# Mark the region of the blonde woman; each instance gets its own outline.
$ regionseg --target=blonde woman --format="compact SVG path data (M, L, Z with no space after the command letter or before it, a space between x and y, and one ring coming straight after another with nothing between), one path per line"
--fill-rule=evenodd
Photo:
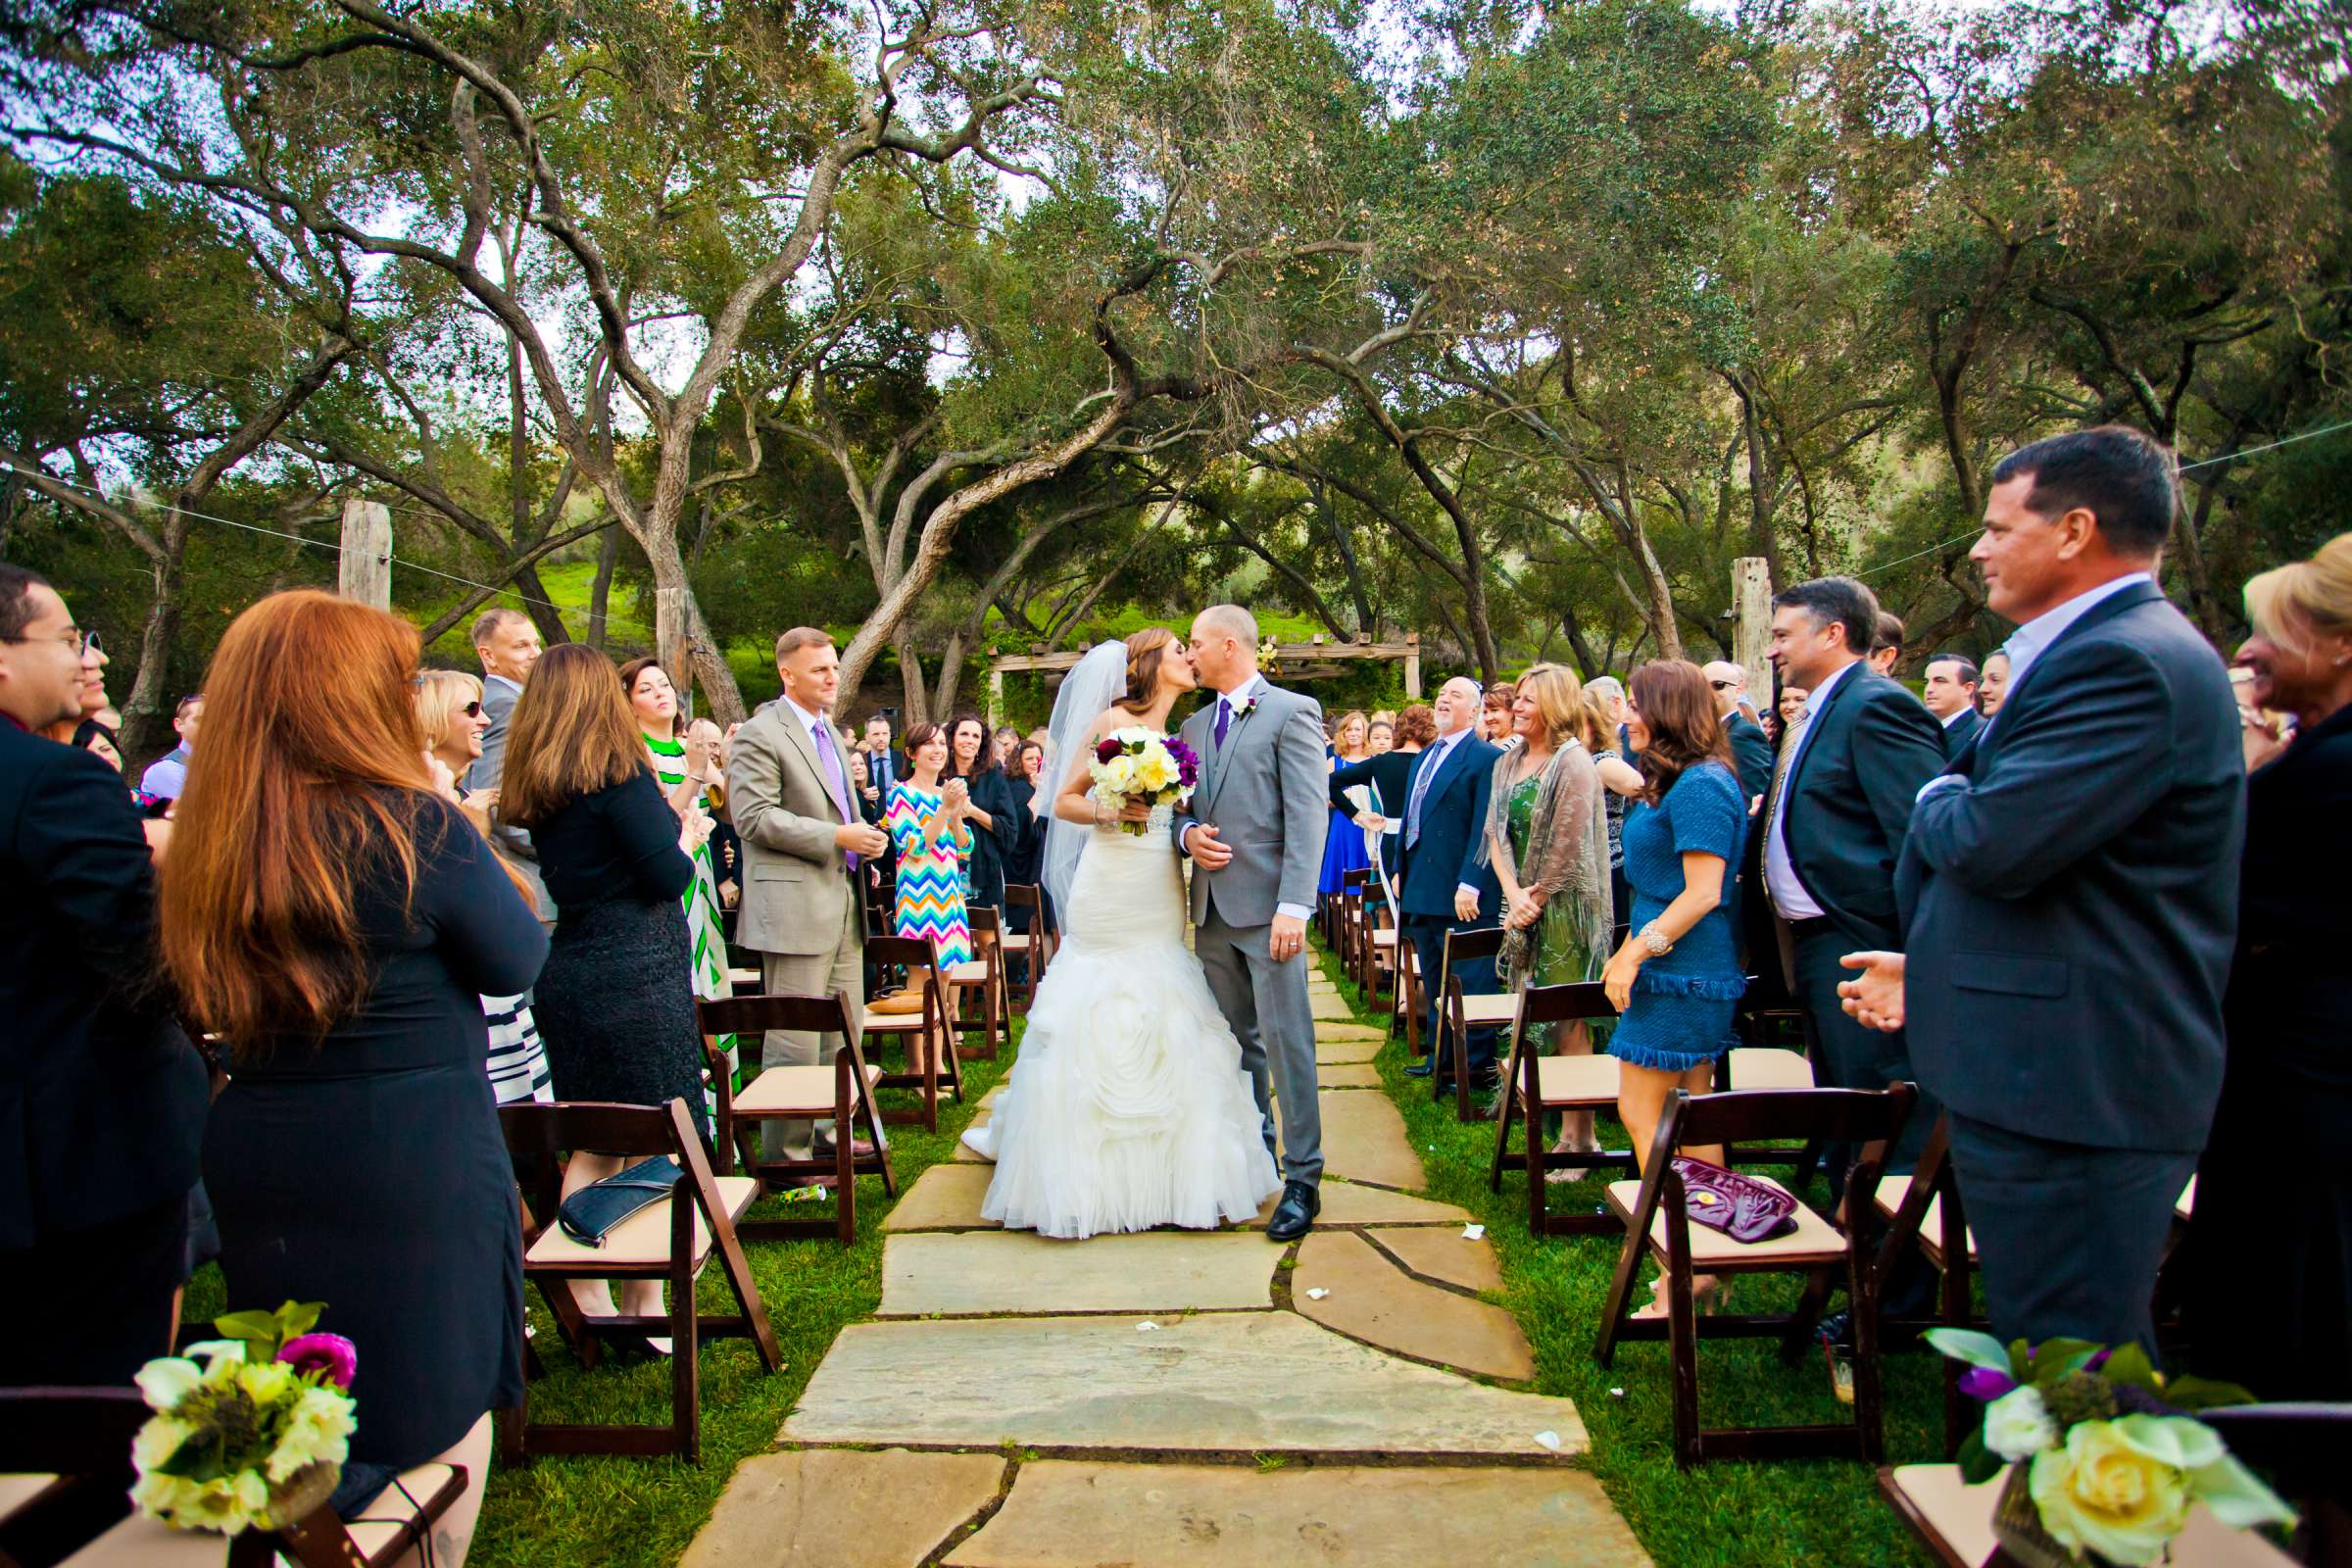
M1326 900L1338 897L1343 891L1346 872L1369 867L1371 860L1364 834L1352 828L1352 808L1334 807L1328 823L1325 853L1318 880L1318 894ZM1362 762L1371 755L1368 748L1369 722L1361 710L1350 710L1342 715L1334 727L1329 769L1336 775L1341 769Z
M1495 871L1504 901L1505 946L1496 965L1507 989L1592 981L1599 977L1611 954L1613 927L1609 847L1603 786L1586 736L1589 726L1582 684L1566 667L1549 663L1534 666L1515 685L1511 714L1517 745L1496 760L1483 850ZM1580 1025L1566 1031L1540 1025L1522 1047L1538 1054L1591 1054L1591 1033ZM1557 1149L1588 1153L1596 1148L1590 1112L1567 1116Z

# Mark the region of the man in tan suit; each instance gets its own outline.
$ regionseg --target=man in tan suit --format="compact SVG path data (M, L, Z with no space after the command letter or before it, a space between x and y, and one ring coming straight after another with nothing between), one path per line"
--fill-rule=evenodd
M862 858L884 854L888 836L858 816L848 766L831 716L839 686L837 654L826 632L802 626L783 633L774 650L784 696L747 720L734 739L727 765L731 809L745 858L737 940L761 955L763 989L767 994L850 995L854 1010L862 994L862 915L853 871ZM765 1122L762 1142L768 1158L805 1158L823 1152L836 1132L831 1122ZM772 1031L764 1037L763 1066L806 1065L827 1058L842 1043L812 1033Z

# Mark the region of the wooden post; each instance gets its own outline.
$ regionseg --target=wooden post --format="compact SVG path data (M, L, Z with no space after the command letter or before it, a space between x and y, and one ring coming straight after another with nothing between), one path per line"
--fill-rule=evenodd
M1733 566L1733 594L1737 622L1734 645L1737 662L1747 670L1747 694L1760 712L1769 708L1773 699L1774 672L1766 654L1770 633L1772 584L1766 558L1746 557L1736 560Z
M1408 651L1403 658L1405 691L1408 702L1419 702L1422 696L1418 633L1407 634L1406 640Z
M992 667L988 679L987 723L992 736L1000 726L1004 701L1004 676L1003 671Z
M338 585L339 593L381 610L389 610L392 543L388 507L356 498L347 500L342 513Z
M671 680L678 697L681 723L691 716L692 670L688 655L685 615L685 588L680 586L657 587L656 594L657 657Z

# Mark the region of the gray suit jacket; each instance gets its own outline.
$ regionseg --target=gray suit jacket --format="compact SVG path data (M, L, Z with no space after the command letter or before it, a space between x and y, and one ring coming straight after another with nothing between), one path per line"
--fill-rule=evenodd
M857 895L845 853L835 844L835 830L846 821L828 789L813 740L790 706L778 699L746 721L729 751L726 772L733 824L742 846L744 862L737 941L750 950L782 955L811 956L835 952L846 924L856 945L862 947L862 922L849 919L849 903Z
M1314 700L1271 685L1258 677L1256 706L1232 723L1221 754L1214 742L1215 699L1203 704L1178 732L1200 758L1201 769L1190 808L1173 823L1180 852L1185 831L1197 822L1212 825L1236 854L1226 868L1210 874L1196 866L1191 888L1191 914L1195 925L1207 919L1212 891L1217 914L1229 925L1242 929L1269 924L1283 903L1310 910L1315 906L1330 811L1327 796L1328 764L1321 709Z
M491 722L483 737L481 756L469 766L462 787L468 791L498 788L503 774L504 753L514 708L522 687L502 676L484 674L482 706ZM515 866L531 886L535 911L542 921L553 921L558 913L538 869L536 853L527 831L499 819L493 812L491 839L505 858Z

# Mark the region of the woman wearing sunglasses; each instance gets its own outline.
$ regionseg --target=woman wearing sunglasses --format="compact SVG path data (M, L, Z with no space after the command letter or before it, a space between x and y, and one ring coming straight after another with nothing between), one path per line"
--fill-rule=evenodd
M483 738L491 721L481 703L482 689L479 678L463 670L425 670L416 681L416 706L429 758L449 770L453 787L444 790L486 832L488 812L496 798L496 791L479 791L461 797L454 789L455 781L464 780L471 763L482 756Z

